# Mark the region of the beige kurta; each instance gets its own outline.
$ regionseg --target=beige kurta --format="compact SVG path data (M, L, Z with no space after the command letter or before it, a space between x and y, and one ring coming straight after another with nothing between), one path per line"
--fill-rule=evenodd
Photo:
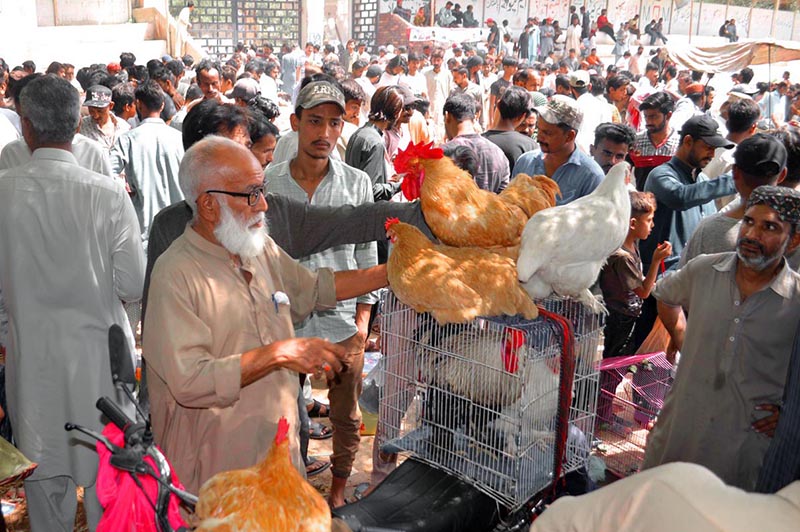
M294 336L293 321L299 321L314 310L328 309L335 306L335 290L332 270L323 269L313 272L301 266L269 238L263 254L253 259L244 259L241 271L225 249L208 241L188 227L185 231L156 262L150 284L143 350L147 363L152 407L151 411L156 440L171 461L181 480L191 492L197 492L202 483L218 472L254 466L272 445L280 416L285 416L292 427L290 438L294 464L302 472L306 471L299 453L297 430L299 381L297 373L282 368L244 388L240 387L240 353ZM242 269L252 274L252 281L247 284ZM290 304L281 301L286 295Z
M800 481L794 482L775 494L768 495L751 493L726 485L708 470L699 465L684 463L673 463L639 473L582 496L558 498L534 523L529 532L755 532L796 532L800 521Z
M734 252L697 256L679 271L660 280L653 292L654 297L663 303L682 306L689 314L678 372L653 430L649 435L643 469L677 461L697 463L708 468L727 484L750 491L754 489L764 455L770 444L770 438L753 430L750 425L763 415L754 409L758 404L779 404L782 400L794 335L800 316L800 276L785 265L770 284L742 301L735 279L737 258Z

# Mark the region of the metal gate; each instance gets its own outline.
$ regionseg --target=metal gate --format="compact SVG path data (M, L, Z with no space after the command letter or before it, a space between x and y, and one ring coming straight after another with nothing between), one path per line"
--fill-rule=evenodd
M269 42L278 50L283 42L299 43L300 37L300 21L301 7L300 0L204 0L196 3L192 18L193 25L190 31L194 38L210 53L222 58L228 57L234 52L236 44L240 42L260 48L264 43ZM170 0L173 16L177 16L180 10L186 3L182 0ZM372 0L377 8L377 3Z
M357 41L366 43L368 51L375 53L377 49L376 44L378 13L378 0L353 0L353 10L352 31L353 39Z

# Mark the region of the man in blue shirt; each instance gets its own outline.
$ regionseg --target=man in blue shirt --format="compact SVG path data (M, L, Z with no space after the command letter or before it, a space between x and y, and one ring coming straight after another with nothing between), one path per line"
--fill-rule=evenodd
M529 175L545 175L557 182L561 192L556 205L562 205L589 194L597 187L604 177L603 170L591 157L578 149L575 141L577 132L584 118L574 99L562 95L554 95L546 105L535 107L538 117L537 121L539 150L528 152L519 157L514 166L514 175L522 173Z
M734 144L719 134L716 120L701 114L691 118L685 122L680 132L680 142L677 152L669 161L653 169L645 182L645 191L654 193L657 201L657 208L654 219L654 228L649 238L641 243L640 250L643 261L648 261L659 242L668 241L673 245L673 254L664 261L667 269L677 267L681 253L695 229L704 217L717 212L713 199L735 193L732 175L726 175L709 181L700 171L712 160L717 147L732 148Z

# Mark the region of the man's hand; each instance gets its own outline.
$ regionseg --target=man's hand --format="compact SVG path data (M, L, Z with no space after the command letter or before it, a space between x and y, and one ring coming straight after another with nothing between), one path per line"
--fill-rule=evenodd
M756 432L764 434L770 438L774 437L775 432L780 414L780 406L773 404L761 404L754 407L756 411L764 411L771 412L771 414L754 422L751 426Z
M293 338L276 342L272 346L275 350L275 356L279 366L301 373L316 374L326 373L331 375L342 370L347 353L346 348L323 339L311 337L312 338Z
M342 370L346 361L347 352L343 347L319 338L292 338L272 343L243 353L241 357L241 386L244 387L260 379L279 368L285 368L300 373L313 374L319 377L326 374L331 377Z

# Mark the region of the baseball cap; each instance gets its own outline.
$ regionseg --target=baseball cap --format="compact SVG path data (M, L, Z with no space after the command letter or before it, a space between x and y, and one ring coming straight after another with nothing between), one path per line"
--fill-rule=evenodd
M122 70L120 64L115 62L110 62L112 63L108 63L106 69L109 74L113 75L118 73Z
M758 133L744 140L738 144L734 153L735 165L747 174L758 177L765 177L777 175L787 164L787 152L783 143L775 137L762 133Z
M413 104L421 100L422 99L414 95L410 89L406 86L402 85L397 85L398 89L403 98L403 105L406 106Z
M369 66L365 74L366 78L371 78L380 77L383 71L382 67L378 65L371 65L373 66Z
M487 20L486 18L486 23L489 24L491 24L495 22L493 18L488 18Z
M109 106L112 102L112 91L107 87L100 85L93 85L86 92L86 99L84 103L85 106L92 107L103 108Z
M248 103L260 94L260 85L254 78L242 78L236 82L232 91L229 97L241 99Z
M534 107L534 109L545 122L552 124L558 124L563 123L577 131L581 126L583 115L575 100L564 95L553 95L546 105Z
M569 84L571 87L582 88L588 86L590 82L590 75L587 71L581 70L577 70L569 74Z
M162 62L168 62L173 60L172 56L168 54L164 54L161 58Z
M296 106L305 109L309 109L325 103L332 103L338 105L344 112L345 106L345 101L343 93L338 87L327 81L312 82L305 86L299 93L296 102Z
M685 87L684 94L687 95L698 94L702 94L705 89L703 85L699 83L692 83Z
M734 144L720 135L718 131L718 124L714 119L706 115L697 115L687 120L682 127L680 133L681 137L689 134L692 138L702 140L711 146L716 147L732 148Z

